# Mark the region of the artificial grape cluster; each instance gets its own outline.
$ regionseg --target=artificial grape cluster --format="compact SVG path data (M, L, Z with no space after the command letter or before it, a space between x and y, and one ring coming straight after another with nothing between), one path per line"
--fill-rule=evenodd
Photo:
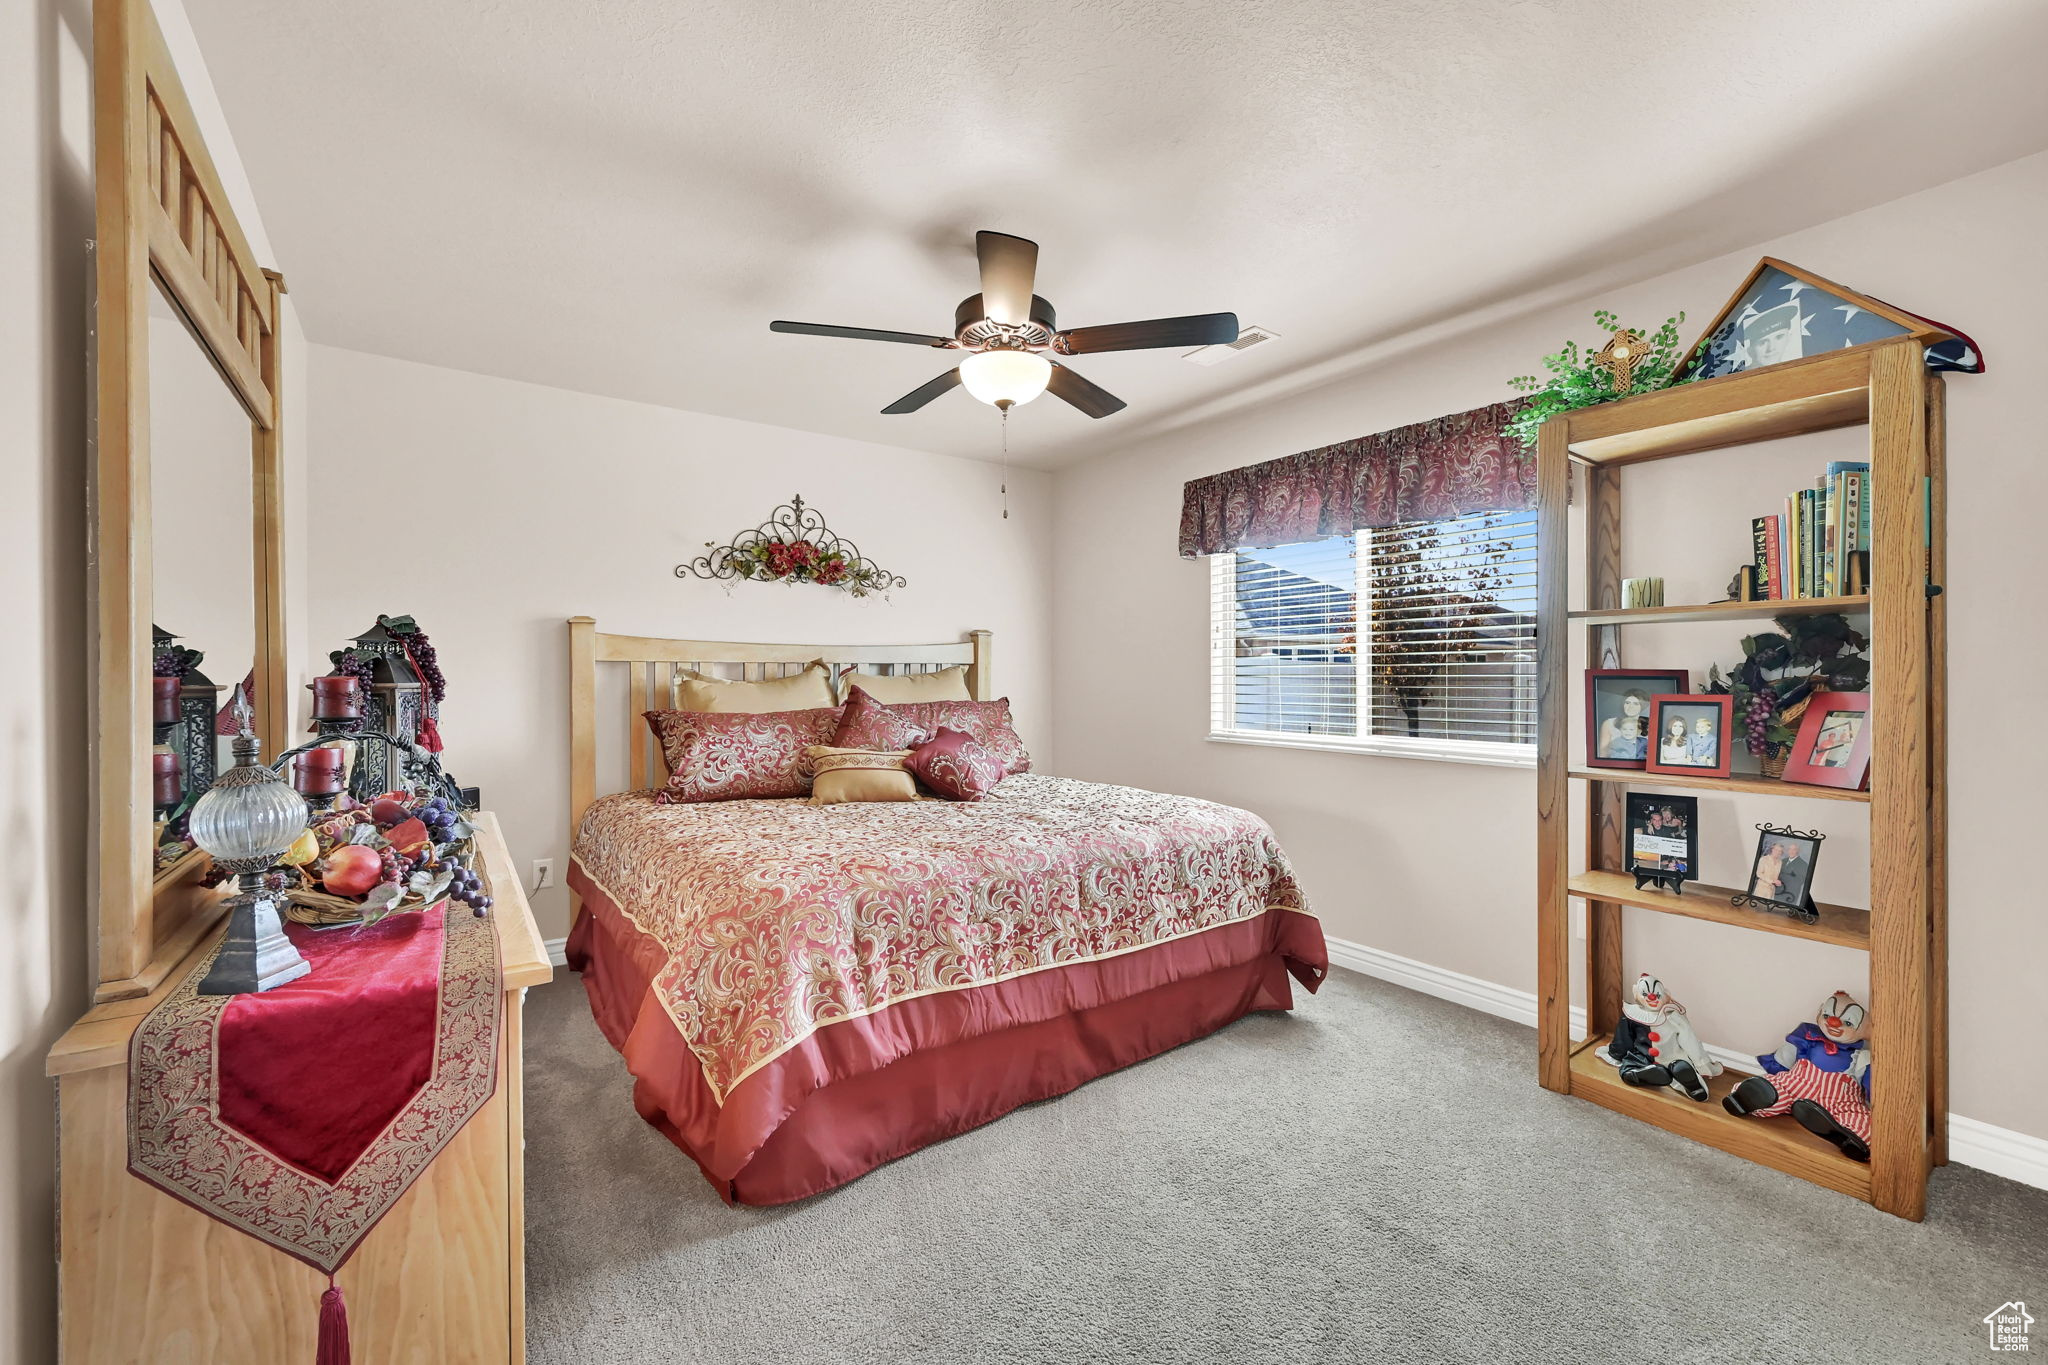
M367 696L374 680L374 666L370 660L351 651L341 651L331 656L333 663L332 676L356 677L363 693Z
M380 854L382 875L380 879L383 883L402 886L406 883L415 865L413 860L398 852L387 847Z
M442 797L435 797L430 800L415 813L425 826L433 844L440 845L452 842L454 829L459 819L457 811Z
M446 694L446 679L439 666L435 649L424 630L416 630L408 639L411 655L427 686L429 696L433 702L438 703L444 699Z
M482 881L478 874L457 862L453 869L449 886L449 897L470 906L474 915L481 917L492 907L493 899L484 893Z
M1773 711L1771 698L1763 692L1756 692L1752 697L1744 717L1750 750L1754 754L1763 754L1767 746L1766 734Z

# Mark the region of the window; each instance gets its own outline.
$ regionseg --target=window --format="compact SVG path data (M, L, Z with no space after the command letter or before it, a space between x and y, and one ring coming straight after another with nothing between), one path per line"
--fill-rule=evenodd
M1212 735L1219 738L1499 762L1529 762L1535 739L1535 516L1525 511L1477 514L1463 518L1359 531L1355 536L1212 556Z

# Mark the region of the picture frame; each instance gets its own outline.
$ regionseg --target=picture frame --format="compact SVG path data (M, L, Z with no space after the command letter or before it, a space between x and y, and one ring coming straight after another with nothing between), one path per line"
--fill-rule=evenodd
M1645 770L1649 744L1649 708L1651 699L1659 694L1686 693L1690 675L1683 669L1587 669L1585 685L1587 766L1597 768ZM1630 721L1639 723L1641 733L1631 736L1628 732ZM1632 699L1636 709L1632 714L1628 708Z
M1745 891L1730 897L1733 904L1790 914L1809 924L1817 922L1820 916L1811 892L1819 848L1826 834L1761 823L1757 825L1759 837Z
M1728 779L1732 766L1732 697L1728 694L1695 694L1673 693L1654 696L1651 700L1651 735L1644 768L1650 773Z
M1699 860L1698 801L1695 797L1632 792L1626 795L1624 817L1624 854L1638 890L1654 885L1678 894L1687 880L1697 880Z
M1786 763L1785 780L1849 790L1861 790L1867 785L1871 752L1870 693L1818 692L1810 697Z

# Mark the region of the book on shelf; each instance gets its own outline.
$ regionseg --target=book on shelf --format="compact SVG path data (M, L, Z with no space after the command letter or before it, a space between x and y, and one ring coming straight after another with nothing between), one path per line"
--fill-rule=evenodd
M1780 600L1842 596L1850 591L1850 556L1871 550L1869 465L1863 461L1831 461L1810 486L1797 489L1785 498L1780 512L1751 519L1751 556L1759 599Z
M1789 599L1795 599L1802 595L1802 581L1798 572L1797 497L1793 495L1784 499L1780 529L1781 546L1780 557L1786 575L1784 596Z
M1830 595L1840 595L1847 591L1847 567L1850 555L1867 547L1867 498L1868 464L1864 462L1831 462L1827 467L1827 477L1831 486L1831 501L1835 554L1831 566Z
M1753 519L1752 529L1754 565L1759 599L1778 600L1785 598L1782 562L1780 519L1777 514Z
M1813 488L1800 489L1799 538L1801 597L1818 596L1816 566L1818 562L1817 547L1817 530L1818 494Z

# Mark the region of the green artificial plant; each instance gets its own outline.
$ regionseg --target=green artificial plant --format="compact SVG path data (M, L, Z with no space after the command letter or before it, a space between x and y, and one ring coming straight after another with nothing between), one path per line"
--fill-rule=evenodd
M1649 353L1636 364L1627 390L1617 389L1612 372L1592 360L1596 350L1581 351L1577 342L1567 341L1561 351L1543 358L1549 378L1526 374L1509 380L1511 387L1533 396L1525 407L1507 424L1506 431L1519 439L1527 450L1536 448L1540 426L1553 415L1663 388L1675 383L1673 376L1683 358L1677 329L1685 313L1669 318L1648 339ZM1597 325L1610 334L1622 329L1617 314L1599 309L1593 314Z
M1743 638L1744 660L1724 675L1717 664L1711 669L1704 692L1732 695L1735 720L1743 727L1750 752L1760 757L1785 754L1795 737L1804 702L1818 691L1861 692L1867 687L1871 663L1862 653L1868 642L1840 613L1805 616L1786 615L1775 620L1778 631Z

